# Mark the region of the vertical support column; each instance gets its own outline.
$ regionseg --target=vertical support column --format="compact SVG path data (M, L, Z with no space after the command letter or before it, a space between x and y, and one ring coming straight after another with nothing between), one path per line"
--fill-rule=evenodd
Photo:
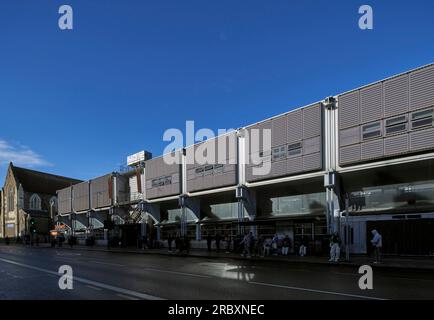
M196 225L196 240L199 241L201 240L201 225L199 221Z

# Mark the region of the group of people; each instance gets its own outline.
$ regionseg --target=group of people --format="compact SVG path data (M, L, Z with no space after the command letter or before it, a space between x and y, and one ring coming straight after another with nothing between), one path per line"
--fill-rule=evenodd
M171 234L169 234L167 239L169 252L172 252L174 248L177 253L183 253L184 251L188 254L190 250L190 240L188 236L187 235L183 236L180 235L180 233L177 233L175 237ZM175 247L173 247L173 242L175 245Z
M339 262L340 257L341 245L342 242L338 232L334 232L330 238L330 257L329 262ZM380 263L381 261L382 235L375 229L371 231L373 237L370 241L373 247L374 255L374 263Z

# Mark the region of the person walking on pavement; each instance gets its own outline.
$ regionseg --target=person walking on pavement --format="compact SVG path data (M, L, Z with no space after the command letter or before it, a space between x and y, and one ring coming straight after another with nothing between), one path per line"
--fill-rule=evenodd
M373 234L373 238L371 241L371 242L374 247L374 251L375 259L374 263L380 263L381 261L381 255L382 241L382 237L380 233L376 230L375 229L370 232Z
M253 237L252 232L248 232L250 233L246 233L243 239L240 244L244 245L243 246L243 251L242 256L245 257L249 258L251 257L251 253L250 253L252 237Z
M282 242L282 255L288 255L290 244L290 240L288 236L289 235L285 235L285 236Z
M171 233L169 233L168 236L168 246L169 252L172 252L172 246L173 238Z
M338 262L340 257L340 250L341 240L339 236L338 232L334 232L331 237L330 240L330 257L329 262Z

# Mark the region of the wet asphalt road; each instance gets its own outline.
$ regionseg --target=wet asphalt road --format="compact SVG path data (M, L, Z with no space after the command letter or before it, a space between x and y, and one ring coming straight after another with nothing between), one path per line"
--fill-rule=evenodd
M374 270L374 290L361 290L358 285L359 276L357 268L338 266L311 265L298 263L290 264L266 262L255 262L247 260L195 258L191 257L130 254L61 249L20 247L0 245L0 299L133 299L171 299L194 300L204 299L221 300L250 299L428 299L434 299L434 274L424 273ZM58 285L60 276L57 271L61 265L68 265L72 267L74 279L72 290L61 290Z

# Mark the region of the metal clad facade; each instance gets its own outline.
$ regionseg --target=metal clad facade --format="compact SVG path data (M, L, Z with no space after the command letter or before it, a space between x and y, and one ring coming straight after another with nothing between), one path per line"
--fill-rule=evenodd
M246 180L250 182L293 175L313 171L318 171L322 169L322 134L323 130L322 105L317 103L276 117L254 125L247 127L250 139L248 148L246 148L246 156L248 163L246 166ZM267 150L264 146L261 139L259 152L254 151L252 133L254 129L266 129L271 127L271 150ZM254 173L253 170L262 168L261 171ZM263 159L260 164L256 163L259 159ZM260 136L263 137L263 132L260 132Z
M430 66L432 67L422 69L414 72L410 75L410 110L416 110L421 109L427 107L434 106L434 66Z
M344 94L338 96L339 142L339 162L341 166L353 165L365 162L379 160L391 157L404 156L417 152L434 149L433 135L434 125L434 66L428 66Z
M72 212L71 203L71 191L72 189L73 188L70 187L57 191L58 199L58 213L61 214L68 214Z
M235 131L228 134L217 137L208 141L202 142L186 148L187 166L187 192L192 192L228 186L237 184L237 170L235 165L237 158L237 135ZM204 158L198 160L198 156Z
M176 161L176 163L167 164L164 159L163 156L145 161L146 170L145 174L146 178L146 194L148 199L152 199L176 195L180 194L181 190L181 183L180 179L181 175L181 161L182 151L179 150L171 154Z
M112 175L110 174L104 176L93 179L90 181L91 185L92 195L92 208L100 208L110 206L112 205L113 187ZM121 184L119 181L119 187Z
M73 210L76 211L85 211L90 209L89 198L89 184L87 181L74 185L73 188Z

